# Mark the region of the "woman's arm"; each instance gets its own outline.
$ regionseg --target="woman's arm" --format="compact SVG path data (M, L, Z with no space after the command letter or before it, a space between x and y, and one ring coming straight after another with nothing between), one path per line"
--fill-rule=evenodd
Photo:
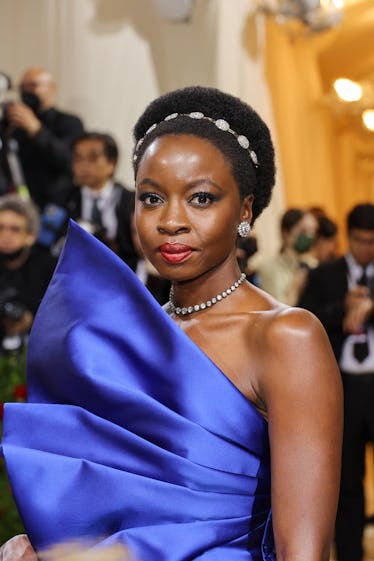
M271 450L273 526L278 561L328 561L334 528L339 488L342 428L342 389L339 371L326 334L318 320L307 311L295 309L288 309L283 311L270 323L266 337L266 357L260 381L260 390L267 407Z

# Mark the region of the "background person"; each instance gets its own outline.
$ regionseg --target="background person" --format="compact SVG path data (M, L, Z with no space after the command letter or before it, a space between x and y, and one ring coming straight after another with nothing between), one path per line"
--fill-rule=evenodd
M295 304L299 301L301 295L305 287L310 269L312 269L323 263L331 261L337 258L337 247L338 249L337 234L338 230L336 224L325 215L321 214L316 217L318 225L313 243L309 250L304 253L300 256L300 266L295 278L294 285L294 290Z
M0 124L0 130L3 146L0 155L0 165L7 175L10 189L15 188L12 184L12 176L7 159L7 148L10 139L15 140L18 146L18 154L26 184L33 200L42 209L50 201L54 191L58 186L60 182L71 176L71 145L76 136L83 132L83 126L81 120L77 116L61 111L55 107L55 101L57 86L51 74L42 67L32 67L25 71L20 82L20 89L21 101L8 104L4 119Z
M340 378L326 334L311 313L284 306L245 280L236 257L237 236L248 237L251 225L269 202L274 179L274 153L268 129L256 112L237 98L214 89L196 87L171 92L151 103L135 125L136 227L144 253L162 277L171 280L173 292L165 310L158 305L128 268L101 244L74 224L57 273L34 324L29 373L35 384L35 403L7 407L5 422L14 431L2 445L23 512L29 514L27 528L36 547L73 536L97 534L127 543L142 561L196 559L275 559L275 549L281 561L300 559L327 561L335 518L340 462L341 406ZM32 421L39 427L33 434L32 453L21 425ZM30 459L23 466L11 452L16 448ZM62 451L55 439L51 440L51 416L55 434L62 434ZM47 374L49 364L55 365L53 378ZM67 273L79 262L74 278ZM49 450L53 466L44 460ZM43 346L37 344L44 333Z
M341 484L336 530L336 548L339 561L361 561L363 557L363 548L362 541L365 522L365 512L363 480L365 472L365 447L367 442L374 442L374 305L372 286L374 286L374 204L360 204L353 208L347 216L348 250L345 255L331 262L325 263L310 271L307 284L298 304L308 309L317 315L325 327L341 369L344 389L344 429Z
M39 216L36 206L30 201L26 201L15 195L0 196L0 308L2 347L11 350L11 345L21 345L23 337L30 331L33 319L52 275L56 262L47 250L34 246L39 228Z
M336 259L338 255L338 239L337 241L338 229L337 224L327 216L321 216L317 218L318 226L314 243L311 250L318 264L330 261Z
M337 241L338 229L336 223L325 214L315 215L318 224L314 240L310 250L302 255L302 263L308 268L313 268L322 263L336 259L338 255L338 239Z
M275 256L261 263L257 267L257 272L259 281L261 288L273 296L281 302L290 305L295 305L298 299L301 287L305 281L305 272L301 270L302 259L304 254L309 251L313 244L318 226L317 221L313 214L298 208L289 208L283 215L280 223L281 245L279 253Z
M131 216L133 205L133 193L120 183L116 181L114 176L119 156L118 146L113 137L109 134L97 132L86 132L75 139L73 144L72 165L74 181L70 181L60 187L54 196L54 202L66 209L68 216L75 220L101 240L123 259L133 270L136 266L137 254L133 244L131 232Z

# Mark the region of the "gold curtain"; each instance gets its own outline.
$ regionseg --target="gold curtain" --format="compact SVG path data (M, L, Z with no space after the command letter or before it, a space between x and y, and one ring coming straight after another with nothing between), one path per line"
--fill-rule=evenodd
M286 206L320 206L339 224L341 249L345 247L345 216L354 205L361 202L374 201L374 133L365 133L358 117L351 118L341 112L331 93L334 49L345 28L339 28L316 34L309 32L300 24L282 26L269 16L266 20L266 45L265 70L272 97L274 115L279 143L279 156L284 182L284 193ZM330 65L328 73L324 65L326 59ZM337 49L335 57L339 58L341 51ZM347 77L351 77L347 66Z

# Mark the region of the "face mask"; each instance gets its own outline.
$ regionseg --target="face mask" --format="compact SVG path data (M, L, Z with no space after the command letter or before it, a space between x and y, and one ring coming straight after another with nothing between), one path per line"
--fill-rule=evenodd
M296 238L296 239L294 243L293 248L297 253L303 253L309 250L311 247L314 241L314 237L312 236L308 236L307 234L303 233Z
M21 99L23 103L32 109L33 112L36 113L40 110L40 100L36 94L22 91L21 94Z

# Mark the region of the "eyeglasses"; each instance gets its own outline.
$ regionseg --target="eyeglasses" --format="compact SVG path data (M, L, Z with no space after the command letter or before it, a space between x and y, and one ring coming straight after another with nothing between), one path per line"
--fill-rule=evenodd
M351 242L353 242L357 244L362 245L374 246L374 236L367 237L363 237L359 235L355 234L351 234L350 237Z
M100 159L101 157L105 157L105 154L102 152L97 153L93 152L86 155L73 154L72 159L74 163L79 163L85 161L90 162L88 163L93 163Z
M0 233L5 232L3 231L8 231L15 234L19 234L23 232L26 232L27 230L26 228L18 225L13 225L1 224L0 222Z

